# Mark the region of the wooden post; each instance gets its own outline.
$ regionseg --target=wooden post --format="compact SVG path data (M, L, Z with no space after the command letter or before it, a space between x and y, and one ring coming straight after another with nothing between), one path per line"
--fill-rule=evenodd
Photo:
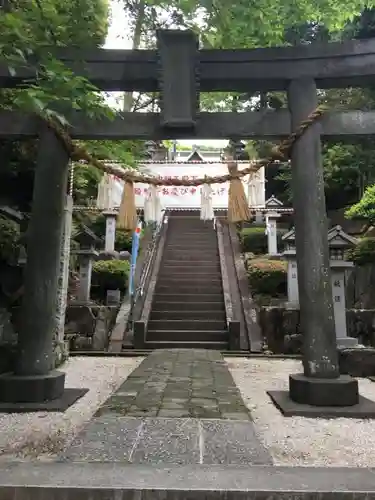
M290 398L296 402L317 405L351 405L358 402L358 385L352 380L344 380L340 377L334 320L327 234L327 222L320 138L320 125L316 123L310 127L294 146L292 153L292 181L296 242L301 329L303 334L303 360L304 374L290 375ZM318 106L315 80L309 79L302 79L297 81L292 81L288 90L288 97L293 131ZM335 390L332 386L340 381L340 387ZM327 383L331 379L333 384Z
M61 254L61 246L63 231L65 202L67 189L69 155L53 131L46 128L41 135L34 184L32 211L27 248L27 263L25 275L25 292L22 305L21 320L18 343L18 355L15 373L19 376L46 375L53 367L53 336L56 326L56 306Z

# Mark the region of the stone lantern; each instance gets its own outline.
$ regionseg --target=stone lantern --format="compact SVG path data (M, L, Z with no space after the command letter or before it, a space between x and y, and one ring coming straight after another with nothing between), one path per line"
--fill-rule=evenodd
M284 242L285 246L282 256L287 262L287 285L288 305L292 307L299 308L298 276L297 269L296 253L295 236L295 228L286 233L282 238Z
M272 195L265 203L266 208L266 212L265 216L266 220L266 231L268 242L268 255L278 255L277 238L277 221L281 216L277 211L277 209L282 207L284 204Z
M98 252L95 250L95 246L99 244L102 240L95 235L90 229L85 226L84 225L75 239L77 240L81 248L74 253L78 256L79 268L79 275L78 302L88 303L90 300L91 278L92 274L92 266L94 258L98 256Z
M332 287L335 325L337 342L339 348L355 347L358 343L358 340L347 335L346 311L345 296L345 272L353 267L353 262L345 260L345 252L356 245L357 240L344 232L341 226L337 225L328 231L328 239Z

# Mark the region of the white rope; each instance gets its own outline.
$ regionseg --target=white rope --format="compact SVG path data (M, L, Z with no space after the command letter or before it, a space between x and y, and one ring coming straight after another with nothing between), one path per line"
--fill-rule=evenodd
M72 162L70 162L70 173L69 190L69 194L72 198L73 197L74 179L74 163Z

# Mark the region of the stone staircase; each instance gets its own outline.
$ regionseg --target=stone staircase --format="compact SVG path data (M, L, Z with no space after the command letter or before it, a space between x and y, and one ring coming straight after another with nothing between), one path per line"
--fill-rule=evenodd
M224 350L228 349L228 331L226 319L217 236L212 222L200 221L199 216L191 217L171 216L169 220L164 252L156 285L146 337L146 348L152 349L165 348L203 348Z

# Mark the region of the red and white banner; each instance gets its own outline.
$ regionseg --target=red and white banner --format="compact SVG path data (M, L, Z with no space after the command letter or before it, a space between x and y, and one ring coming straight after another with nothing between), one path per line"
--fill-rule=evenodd
M173 163L169 164L148 164L140 167L140 172L163 179L181 179L192 180L205 177L205 175L209 177L225 175L228 171L226 164L219 163L215 164L208 164ZM201 186L160 186L158 190L161 202L163 208L194 209L199 209L201 205ZM212 205L214 209L227 209L228 205L228 196L229 182L218 184L212 184ZM143 209L147 192L149 188L149 184L137 183L134 186L136 207ZM120 206L123 185L123 181L117 180L113 197L114 206ZM252 206L261 205L264 197L264 181L262 186L256 186L256 191L259 191L257 203L251 203ZM249 191L248 186L248 178L243 179L246 195Z

